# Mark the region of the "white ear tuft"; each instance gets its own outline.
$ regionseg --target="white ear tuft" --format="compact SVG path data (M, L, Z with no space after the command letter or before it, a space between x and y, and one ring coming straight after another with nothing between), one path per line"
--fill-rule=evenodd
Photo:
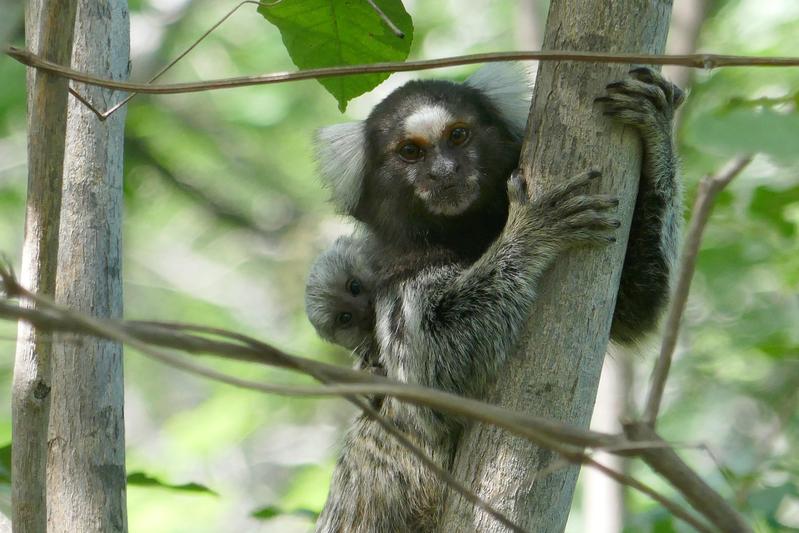
M465 81L465 84L481 91L489 98L512 128L514 133L523 136L529 112L534 78L532 72L522 64L515 62L497 62L486 64Z
M359 121L333 125L319 129L315 136L315 148L320 173L325 185L331 190L332 200L337 209L346 214L351 214L356 207L362 192L366 155L365 122Z

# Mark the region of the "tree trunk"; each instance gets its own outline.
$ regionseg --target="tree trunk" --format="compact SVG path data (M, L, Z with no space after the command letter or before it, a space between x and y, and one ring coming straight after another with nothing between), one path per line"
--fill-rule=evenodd
M28 184L24 241L20 279L23 286L42 295L53 296L55 288L67 104L67 80L31 68L28 72ZM49 333L38 331L27 324L20 322L14 365L12 411L13 429L12 462L13 479L12 500L15 531L41 533L46 530L46 483L47 431L50 406L51 376L50 366L51 348ZM30 0L26 12L26 32L28 48L46 59L62 65L69 65L75 16L75 2L70 0L56 1Z
M48 459L48 522L50 531L111 533L127 531L124 442L122 349L121 344L89 337L70 337L69 342L56 343L53 353L53 400L50 419L50 447ZM75 98L70 98L69 109L56 299L60 303L95 316L117 318L122 317L121 255L122 175L125 109L120 109L106 121L101 121ZM75 69L118 80L127 79L129 71L129 14L125 0L79 0L72 65ZM97 108L104 110L118 102L125 94L77 84L76 89Z
M504 368L490 399L504 407L586 427L589 423L607 343L640 171L641 153L636 133L611 123L592 99L603 94L605 84L623 78L630 66L583 63L542 62L539 69L521 164L531 181L534 195L552 187L553 183L594 167L604 172L597 188L620 195L619 215L623 223L614 245L602 250L577 250L563 255L541 282L542 289L532 314L519 354ZM463 436L454 468L455 475L520 525L534 532L562 532L568 516L578 469L575 465L538 478L537 473L557 460L557 454L491 427L475 424ZM663 53L671 8L669 0L552 0L544 40L544 49ZM505 528L452 493L448 497L443 524L446 531L499 532Z

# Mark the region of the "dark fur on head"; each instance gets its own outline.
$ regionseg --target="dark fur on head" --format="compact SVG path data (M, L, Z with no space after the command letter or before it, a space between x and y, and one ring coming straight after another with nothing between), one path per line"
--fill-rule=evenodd
M501 119L493 104L478 90L468 86L444 81L413 81L395 91L375 108L366 122L367 156L363 193L352 215L367 223L382 238L400 249L419 249L420 245L446 245L466 257L475 258L480 255L501 230L507 218L508 207L505 186L507 177L517 164L520 150L520 140ZM436 173L434 154L410 165L396 153L396 146L404 137L403 120L424 107L447 109L461 123L469 125L470 137L464 146L443 146L434 148L443 159L452 163L443 176L429 177ZM468 202L468 206L459 214L433 212L430 201L423 200L415 189L425 187L436 196L442 197L442 203ZM475 199L452 197L465 194L465 182L471 175L477 178L473 186Z
M333 192L333 199L339 209L363 222L397 255L414 254L430 246L447 248L466 261L476 260L501 231L509 212L504 183L518 162L531 91L530 77L519 65L497 64L484 68L463 84L437 80L412 81L396 90L376 106L366 121L324 128L316 135L321 174ZM402 151L405 144L414 144L420 157L409 160Z

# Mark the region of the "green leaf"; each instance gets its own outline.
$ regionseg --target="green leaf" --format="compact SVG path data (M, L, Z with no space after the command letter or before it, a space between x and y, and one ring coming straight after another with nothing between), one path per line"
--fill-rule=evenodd
M752 214L770 222L778 229L783 236L792 237L795 232L795 227L794 223L786 218L786 208L792 205L799 204L799 186L791 187L786 189L780 190L764 186L760 186L755 189L749 208Z
M375 2L392 22L405 33L403 38L396 35L366 0L291 0L257 8L259 12L280 30L283 41L294 64L301 69L305 69L393 61L403 61L407 58L412 41L413 27L411 17L405 10L400 0L379 0ZM389 73L373 74L328 78L318 80L338 101L342 113L350 100L373 89L388 77Z
M0 447L0 483L9 484L11 483L11 466L12 458L11 460L12 444L8 443L7 445Z
M268 506L252 512L250 516L263 520L267 520L278 516L285 515L303 516L311 520L316 520L318 517L318 513L307 509L298 509L291 511L286 511L274 506Z
M178 485L166 483L145 473L140 472L128 473L127 480L128 485L134 485L138 486L162 488L170 490L208 494L216 496L218 494L207 487L197 483L190 483Z

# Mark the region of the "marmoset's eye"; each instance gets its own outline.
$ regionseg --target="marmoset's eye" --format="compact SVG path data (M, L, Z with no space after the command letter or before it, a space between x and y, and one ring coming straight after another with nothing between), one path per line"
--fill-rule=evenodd
M469 129L465 127L460 126L452 129L449 138L453 145L460 145L464 143L469 139L470 133Z
M347 283L346 287L352 296L358 296L362 291L362 287L361 282L357 279L350 279Z
M406 142L399 147L397 152L400 157L404 160L408 162L415 162L422 158L423 153L422 149L416 144L412 142Z
M348 312L343 312L339 314L338 315L336 320L338 325L342 326L346 326L350 324L352 321L352 314Z

